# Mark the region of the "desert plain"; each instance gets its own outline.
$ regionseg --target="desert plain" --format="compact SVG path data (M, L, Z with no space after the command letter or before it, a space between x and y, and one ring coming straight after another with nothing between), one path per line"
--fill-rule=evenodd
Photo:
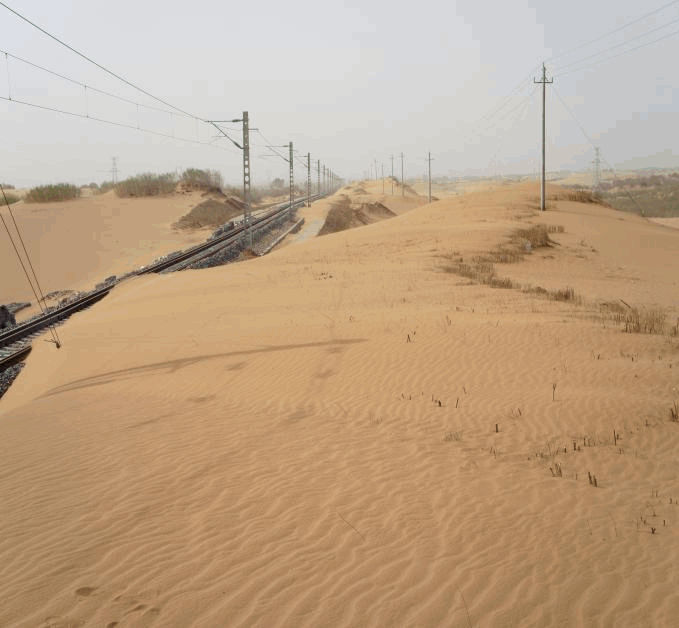
M0 626L53 628L80 627L467 627L676 626L679 615L679 423L670 419L679 397L679 230L596 204L570 201L553 185L548 212L538 212L536 183L481 186L401 211L379 181L345 187L335 195L379 197L397 216L362 227L288 243L265 257L211 269L131 279L115 288L107 298L61 325L62 349L37 340L25 367L0 404ZM128 262L141 254L130 224ZM325 209L310 207L307 222L323 220ZM63 236L75 246L82 233L65 227ZM541 246L531 246L528 234L545 234ZM54 258L55 278L65 271Z

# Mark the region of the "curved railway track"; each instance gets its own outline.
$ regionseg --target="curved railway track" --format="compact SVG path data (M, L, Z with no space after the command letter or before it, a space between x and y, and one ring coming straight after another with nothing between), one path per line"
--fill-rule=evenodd
M172 272L185 269L190 265L215 254L227 247L232 246L242 239L247 231L247 225L242 224L217 237L190 248L178 254L143 267L124 277L111 282L53 310L0 333L0 371L23 360L31 350L30 341L48 327L62 322L76 312L87 308L103 298L119 283L130 277L159 272ZM251 219L250 226L255 233L264 229L282 218L286 212L293 210L306 202L305 198L279 205L263 214ZM311 196L311 200L318 200L323 194Z

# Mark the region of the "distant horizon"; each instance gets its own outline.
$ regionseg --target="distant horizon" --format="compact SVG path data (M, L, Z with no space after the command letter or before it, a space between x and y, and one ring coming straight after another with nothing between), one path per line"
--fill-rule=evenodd
M503 177L507 178L518 177L534 177L539 176L540 170L535 171L491 173L480 170L468 170L460 172L449 172L445 174L432 172L432 181L439 179L455 180L468 178L481 179ZM34 182L26 184L18 184L12 181L0 181L4 185L10 185L17 189L30 189L35 187L65 183L75 185L80 188L87 187L93 182L98 186L112 182L111 178L97 181L78 178L69 180L54 180ZM635 167L614 167L613 175L621 172L664 171L679 170L679 163L675 165L660 166L656 165ZM570 169L566 168L559 169L546 169L546 175L554 175L576 173L593 173L591 168ZM266 181L253 184L253 187L267 187L277 178L283 178L287 187L287 180L282 177L272 177ZM405 181L416 181L428 178L426 174L414 174L405 177ZM225 180L222 187L242 187L242 181L230 180ZM169 172L149 169L130 175L132 177L146 173L159 174L165 174ZM355 177L345 180L345 184L352 181L375 180L374 176ZM295 180L295 185L306 186L306 174ZM611 172L610 169L602 166L601 170L602 174ZM185 168L178 172L172 172L179 179ZM312 175L312 185L316 185L316 178ZM384 178L388 180L392 175L385 173ZM122 181L130 177L120 177L117 181ZM394 173L395 180L400 180L400 176ZM381 175L377 180L382 180Z

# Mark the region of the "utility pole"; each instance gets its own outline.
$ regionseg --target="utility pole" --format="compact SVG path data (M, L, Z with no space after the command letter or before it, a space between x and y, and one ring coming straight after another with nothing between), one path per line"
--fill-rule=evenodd
M595 190L598 188L601 178L601 170L600 166L601 162L600 155L600 149L597 147L595 147L595 158L593 162L592 162L594 166L593 171L593 184L592 189Z
M402 176L401 185L402 183L402 196L406 195L405 194L404 185L404 155L402 152L401 154Z
M377 161L376 159L374 160L375 166L375 179L377 183L378 177L378 170L377 165Z
M393 197L394 193L394 156L392 153L391 158L391 194Z
M249 115L247 111L244 111L242 120L243 124L243 170L244 192L244 215L247 232L247 237L248 247L252 248L251 214L250 213L251 188L250 173L250 158L249 135Z
M317 160L317 193L319 194L323 193L321 191L321 171L320 160Z
M311 207L311 199L310 201L311 193L311 166L310 153L308 153L307 158L308 177L307 180L307 207Z
M546 202L545 195L545 124L546 84L553 82L553 79L547 81L546 74L546 68L543 62L543 67L542 80L538 81L534 80L534 83L543 84L542 95L543 106L542 109L542 164L541 187L541 211L545 211Z
M290 208L292 208L294 195L293 193L294 179L294 169L293 148L293 144L291 141L289 144L289 167L290 173L289 171L290 191Z
M118 173L117 162L117 157L113 156L115 157L112 157L112 169L111 167L112 181L112 182L115 187L117 174Z
M428 197L428 201L431 205L432 199L432 195L431 188L432 190L431 171L431 152L429 152L428 155L428 166L429 166L428 170L429 178Z
M383 196L385 192L385 188L384 171L384 164L385 163L381 162L381 168L383 187Z

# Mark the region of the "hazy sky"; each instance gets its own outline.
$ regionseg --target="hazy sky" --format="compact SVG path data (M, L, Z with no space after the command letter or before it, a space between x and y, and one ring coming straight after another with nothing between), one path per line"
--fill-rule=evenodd
M376 0L252 0L243 3L226 0L3 0L6 4L95 61L174 106L203 119L232 120L248 109L252 125L278 146L293 141L298 154L318 159L346 179L365 176L375 159L391 172L391 155L405 154L406 177L423 174L427 150L432 152L434 174L531 172L539 166L541 93L533 81L543 60L555 82L547 91L548 170L586 168L594 151L559 99L556 89L607 161L617 167L678 166L679 103L675 101L679 47L679 2L630 0L461 0L408 2ZM107 75L0 6L0 96L153 130L172 137L163 137L0 100L1 180L21 187L64 180L79 184L110 179L111 157L116 156L122 178L144 171L163 172L192 167L219 169L230 183L241 181L241 152L207 124L188 118ZM265 138L253 132L253 184L287 175L288 164L265 148ZM77 81L76 85L19 61L17 56ZM93 87L128 100L131 104L96 93ZM235 140L242 141L239 124L230 124ZM214 144L204 145L181 141L180 137ZM637 22L638 18L668 4L665 8ZM307 176L296 163L296 179ZM657 39L655 43L621 54Z

